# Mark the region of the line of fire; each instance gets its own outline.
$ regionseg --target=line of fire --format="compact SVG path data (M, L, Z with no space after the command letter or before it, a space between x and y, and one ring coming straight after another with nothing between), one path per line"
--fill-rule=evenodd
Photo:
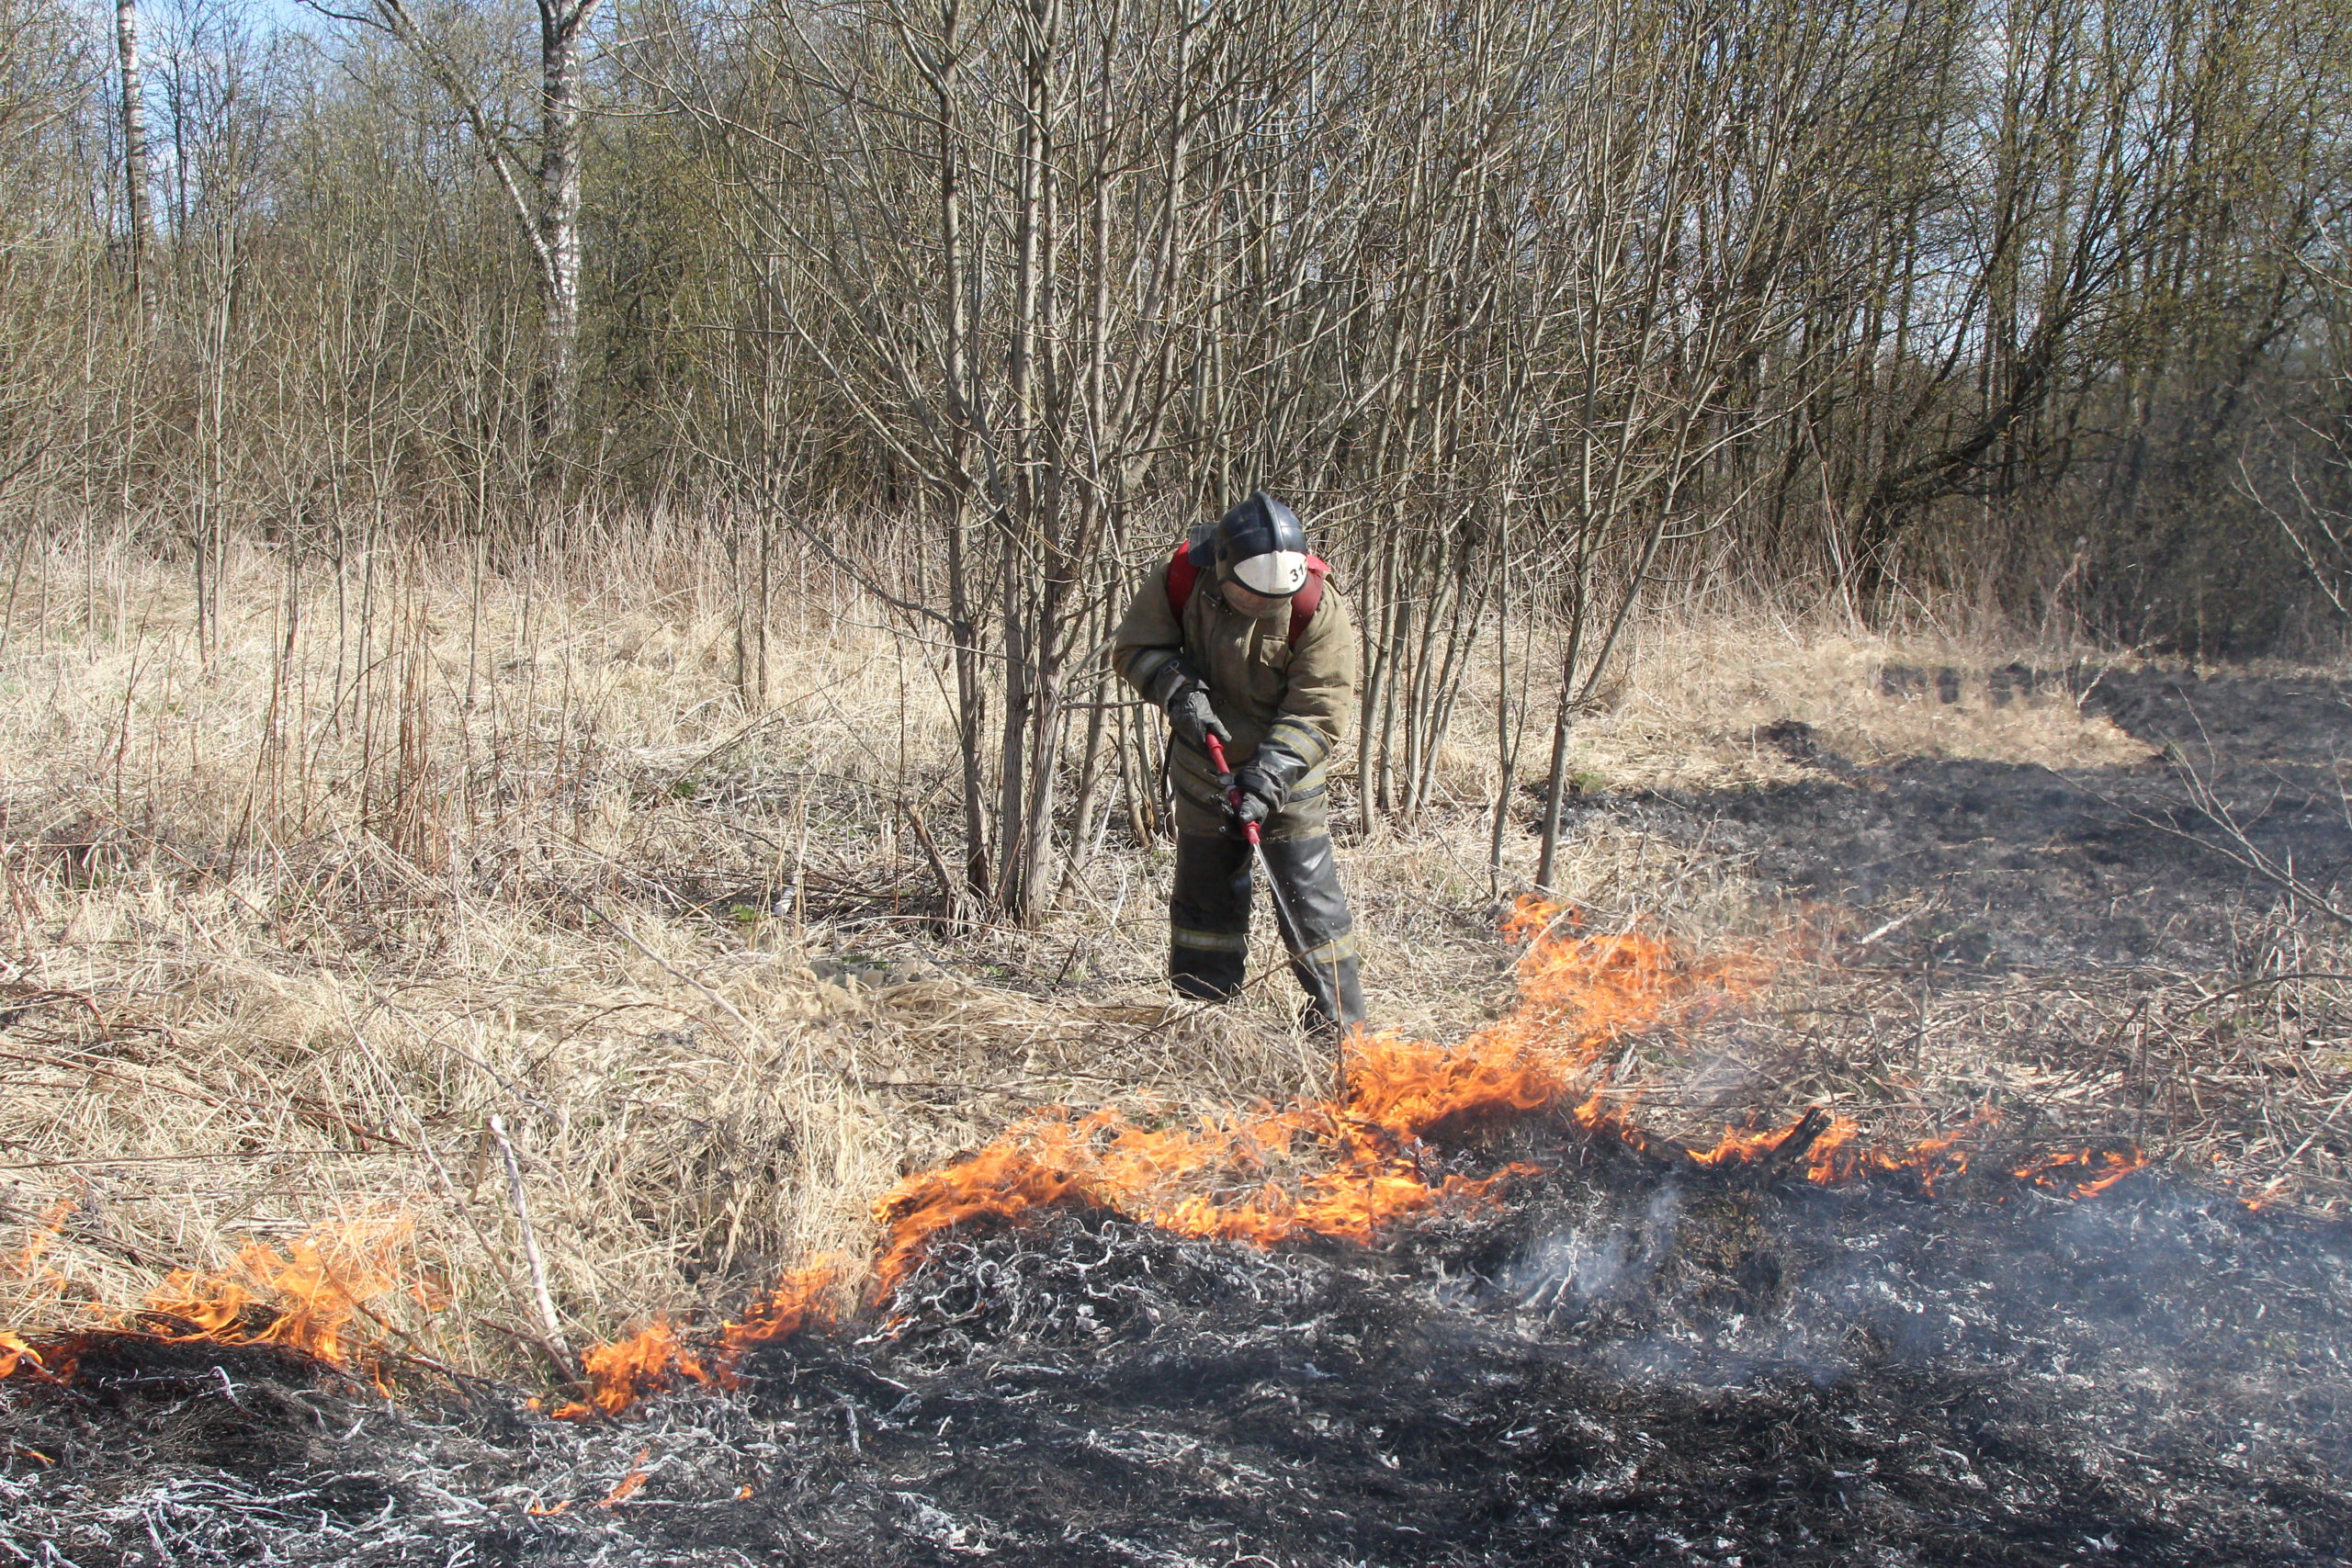
M1365 1032L1349 1041L1339 1097L1176 1122L1138 1106L1045 1110L950 1164L908 1174L875 1206L873 1253L804 1268L720 1322L655 1322L580 1355L580 1381L524 1397L454 1376L388 1330L384 1299L433 1288L401 1272L405 1221L383 1215L248 1249L225 1274L186 1273L73 1336L0 1341L18 1460L44 1471L108 1422L186 1427L190 1407L270 1457L241 1481L253 1509L280 1518L353 1454L371 1508L401 1509L389 1448L430 1467L453 1445L497 1443L506 1484L472 1495L463 1537L536 1562L594 1550L627 1562L791 1561L826 1542L909 1562L1002 1551L1022 1561L1097 1561L1116 1531L1192 1542L1222 1532L1275 1562L1531 1561L1565 1540L1573 1561L1846 1561L1867 1546L1934 1562L2182 1561L2317 1562L2347 1515L2318 1458L2342 1440L2330 1404L2347 1258L2339 1240L2155 1168L2135 1146L2028 1147L1988 1110L1910 1146L1879 1146L1824 1110L1695 1145L1645 1132L1641 1098L1611 1081L1623 1047L1736 1010L1778 962L1769 951L1701 953L1637 931L1592 932L1577 910L1526 897L1510 913L1518 1000L1500 1019L1450 1044ZM2161 1395L2177 1380L2268 1410L2269 1453L2199 1451L2197 1413ZM424 1561L406 1545L359 1532L349 1561ZM2080 1417L2116 1424L2112 1450L2089 1451ZM259 1540L250 1517L209 1539Z

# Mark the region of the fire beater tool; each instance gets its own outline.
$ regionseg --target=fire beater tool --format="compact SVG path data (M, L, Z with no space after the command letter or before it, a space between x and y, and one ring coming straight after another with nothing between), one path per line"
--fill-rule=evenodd
M1265 855L1259 824L1243 817L1241 795L1219 738L1212 732L1204 737L1213 769L1252 851L1258 869L1262 873L1282 936L1288 951L1311 965L1313 961L1303 956L1308 952L1282 886ZM1336 971L1326 977L1332 996L1336 998L1339 990Z

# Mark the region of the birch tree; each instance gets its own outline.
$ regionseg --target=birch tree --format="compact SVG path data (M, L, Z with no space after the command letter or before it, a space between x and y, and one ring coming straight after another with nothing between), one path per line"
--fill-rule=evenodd
M478 39L495 25L491 17L458 0L421 14L405 0L370 0L365 10L339 11L325 0L304 0L322 16L380 29L409 51L468 126L481 156L511 205L540 294L544 355L538 395L540 426L548 439L560 445L573 435L580 366L584 49L600 0L535 0L537 22L536 138L524 134L514 108L514 71L503 62L458 48L460 39Z

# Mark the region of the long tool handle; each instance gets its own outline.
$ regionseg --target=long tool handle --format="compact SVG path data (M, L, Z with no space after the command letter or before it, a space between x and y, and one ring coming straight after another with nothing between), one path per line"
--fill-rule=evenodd
M1286 948L1300 962L1318 969L1322 968L1303 956L1307 950L1304 935L1265 852L1258 823L1243 817L1241 793L1227 762L1221 740L1213 732L1204 737L1212 766L1226 790L1228 803L1241 822L1246 839L1254 852L1258 869L1263 874L1270 899ZM1338 999L1338 972L1334 964L1328 976L1335 1007ZM1342 1083L1345 1078L1344 1051L1340 1070Z
M1213 733L1204 737L1212 765L1227 793L1227 801L1242 827L1246 840L1255 852L1256 866L1263 874L1269 896L1285 946L1294 955L1306 953L1303 931L1294 915L1281 884L1266 856L1259 824L1242 816L1242 795L1228 764L1221 740Z

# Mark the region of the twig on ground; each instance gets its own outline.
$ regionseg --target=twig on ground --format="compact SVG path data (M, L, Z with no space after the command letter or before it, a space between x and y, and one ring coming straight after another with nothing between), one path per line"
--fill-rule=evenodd
M546 1337L545 1345L562 1371L575 1380L581 1376L581 1366L566 1337L549 1292L544 1260L529 1214L519 1161L502 1116L494 1113L489 1118L489 1128L500 1148L508 1181L511 1200L517 1219L538 1312Z
M961 892L919 809L914 804L902 798L899 804L913 829L940 888L946 918L951 928L961 925L964 913L964 900Z

